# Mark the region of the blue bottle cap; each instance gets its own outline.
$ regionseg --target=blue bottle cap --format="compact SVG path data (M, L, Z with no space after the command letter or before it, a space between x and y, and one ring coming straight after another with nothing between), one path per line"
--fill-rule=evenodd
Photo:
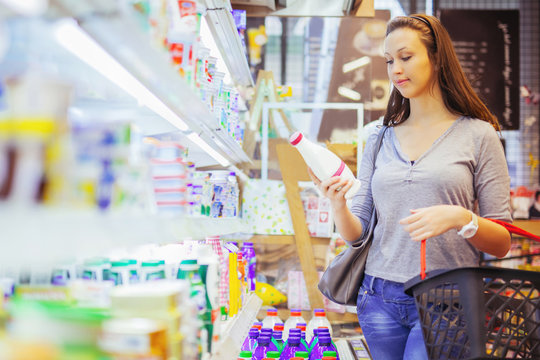
M328 335L319 335L319 343L330 343L331 341L331 337Z
M266 345L270 343L270 336L268 335L260 335L258 338L258 344L261 344Z
M296 345L300 343L300 336L290 335L292 336L289 336L288 340L288 344L292 344Z

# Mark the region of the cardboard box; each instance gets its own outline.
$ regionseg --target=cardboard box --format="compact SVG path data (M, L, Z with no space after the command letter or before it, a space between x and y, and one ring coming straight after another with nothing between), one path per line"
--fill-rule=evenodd
M243 190L242 209L242 217L247 222L248 232L255 234L274 235L293 235L294 231L285 192L285 188L282 181L274 180L267 180L251 179L246 182ZM300 194L303 202L306 218L307 225L311 236L318 237L329 237L332 235L334 228L333 218L329 200L319 195L314 185L309 185L304 187Z

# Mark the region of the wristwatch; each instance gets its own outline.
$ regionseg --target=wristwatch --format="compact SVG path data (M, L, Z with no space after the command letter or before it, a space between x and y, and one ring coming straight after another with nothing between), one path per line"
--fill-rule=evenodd
M476 214L471 211L468 211L472 214L472 219L469 223L465 225L458 231L458 235L466 239L473 237L476 233L478 229L478 219Z

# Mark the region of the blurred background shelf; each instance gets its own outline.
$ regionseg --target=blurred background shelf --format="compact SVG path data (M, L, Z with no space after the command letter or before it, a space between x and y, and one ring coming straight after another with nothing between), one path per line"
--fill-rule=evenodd
M125 248L148 244L165 244L178 242L184 239L203 239L207 236L229 234L246 231L242 219L232 218L196 218L184 216L168 216L143 213L100 212L95 210L47 208L19 208L2 206L0 210L0 227L2 231L2 239L10 239L0 242L0 265L49 263L79 256L98 256L113 248Z
M529 232L537 235L540 234L540 220L514 220L513 224Z

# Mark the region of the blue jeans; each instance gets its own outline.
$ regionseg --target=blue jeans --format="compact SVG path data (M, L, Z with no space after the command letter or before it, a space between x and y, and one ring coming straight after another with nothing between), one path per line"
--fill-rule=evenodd
M370 276L366 274L359 292L357 300L357 310L358 320L374 360L428 360L427 354L424 343L415 303L413 298L404 293L403 284Z

